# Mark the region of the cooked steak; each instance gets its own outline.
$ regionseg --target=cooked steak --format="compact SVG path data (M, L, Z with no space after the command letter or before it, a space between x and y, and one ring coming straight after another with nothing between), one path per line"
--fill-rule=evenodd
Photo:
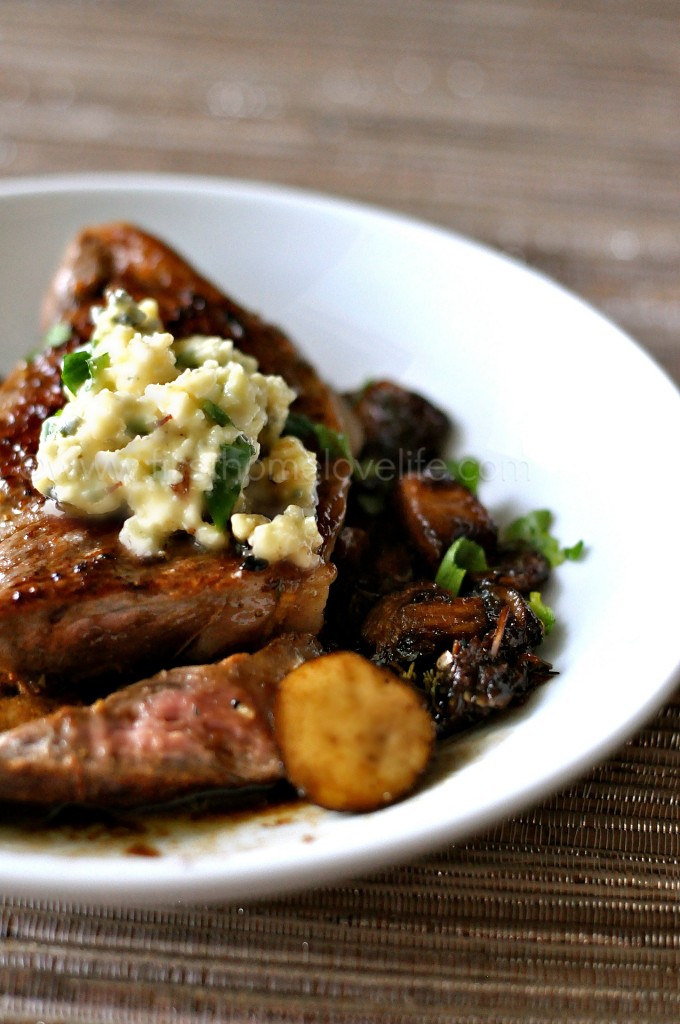
M175 668L124 688L90 706L64 707L52 714L17 727L0 736L0 799L43 805L72 804L127 806L163 802L203 790L269 784L284 778L283 767L273 735L271 713L274 695L281 679L300 664L323 653L319 644L310 635L292 634L277 638L255 654L234 654L215 664Z
M282 375L299 395L293 409L337 431L342 429L335 397L283 333L227 298L161 242L126 224L112 224L83 231L69 248L44 305L45 326L59 322L71 326L72 340L19 365L0 387L0 671L14 678L45 678L48 691L60 682L148 673L163 667L207 661L232 651L252 649L285 631L318 632L335 568L327 562L344 517L349 470L346 460L320 459L318 526L324 540L321 565L305 570L286 563L264 565L228 549L219 553L201 551L187 535L173 538L163 558L143 562L125 550L117 538L121 523L56 514L30 484L42 421L64 403L59 377L63 352L90 339L92 306L101 304L106 288L122 288L136 299L156 298L163 323L178 339L196 333L224 336L258 360L262 373Z

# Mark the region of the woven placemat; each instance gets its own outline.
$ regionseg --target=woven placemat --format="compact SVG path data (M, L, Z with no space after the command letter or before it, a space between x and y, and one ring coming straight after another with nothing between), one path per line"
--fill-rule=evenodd
M417 862L343 885L247 906L176 907L161 910L101 909L26 900L0 899L0 1019L6 1024L72 1022L327 1022L402 1024L437 1022L528 1024L559 1020L567 1024L655 1023L680 1021L680 691L653 721L615 755L573 786L467 844L453 846Z

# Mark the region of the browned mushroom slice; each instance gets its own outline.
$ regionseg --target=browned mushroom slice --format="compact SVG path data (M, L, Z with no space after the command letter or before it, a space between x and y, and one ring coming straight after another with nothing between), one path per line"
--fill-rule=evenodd
M367 458L388 459L409 459L425 463L440 453L449 432L450 426L447 416L419 394L407 390L392 382L382 380L372 382L359 392L347 397L355 415L363 428L364 438L363 456Z
M467 579L474 590L485 583L493 584L495 583L514 588L524 595L528 595L531 591L538 590L547 582L551 573L550 564L544 554L527 544L520 543L498 547L493 567L479 572L469 571Z
M365 620L362 632L362 638L380 661L389 662L403 659L412 660L415 656L433 654L456 639L467 640L483 634L490 626L482 597L455 598L447 591L431 582L412 583L401 590L382 598L373 608Z
M472 725L510 705L522 703L533 690L544 683L554 674L550 665L533 652L524 650L516 657L500 657L492 652L485 641L473 640L467 644L454 643L452 649L440 656L428 686L428 697L431 713L440 734L447 734Z
M488 550L496 546L497 529L487 510L464 485L447 477L436 477L425 474L409 473L400 479L396 487L395 496L398 511L414 545L430 566L436 568L450 544L459 537L469 538Z
M541 622L518 590L514 587L497 584L486 583L474 591L474 595L482 598L489 620L494 626L490 650L491 656L538 647L543 640L544 632Z

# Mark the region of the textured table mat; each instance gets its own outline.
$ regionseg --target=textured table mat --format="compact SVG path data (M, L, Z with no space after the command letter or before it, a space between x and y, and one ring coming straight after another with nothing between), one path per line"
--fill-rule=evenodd
M336 193L412 213L491 243L558 279L623 325L680 381L680 8L676 0L358 0L208 0L149 2L126 0L0 0L0 174L7 177L65 171L154 170L263 179ZM164 910L109 910L0 898L0 1021L6 1024L73 1022L292 1022L518 1024L657 1024L680 1021L680 693L636 737L570 788L468 843L352 883L244 907L175 907Z

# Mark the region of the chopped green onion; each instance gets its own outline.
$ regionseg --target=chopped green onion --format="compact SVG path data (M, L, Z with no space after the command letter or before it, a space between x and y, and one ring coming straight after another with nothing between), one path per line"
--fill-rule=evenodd
M466 487L476 496L481 476L481 465L478 459L471 456L466 456L459 460L446 460L446 466L448 471L452 478Z
M504 539L508 541L523 541L529 544L545 556L552 568L558 566L566 560L578 560L584 552L584 544L582 540L569 547L562 547L559 542L550 532L553 520L552 513L546 509L538 509L513 521L504 531Z
M64 386L71 394L75 395L87 380L91 378L91 352L83 348L67 354L64 358L62 369L62 382Z
M580 559L584 553L585 547L583 540L579 540L576 544L562 549L562 553L565 559L575 561Z
M549 634L555 625L556 617L551 608L543 602L540 591L532 591L529 595L528 604L531 609L543 624L545 636Z
M254 449L248 440L243 436L238 436L233 443L221 445L211 491L205 493L205 501L208 514L213 523L221 530L225 529L242 488Z
M481 546L465 537L460 537L450 545L444 556L435 577L435 582L457 596L467 571L481 571L488 568L485 552Z
M55 324L49 328L44 337L43 342L44 348L47 349L60 346L70 339L72 331L71 325L65 322L61 322Z
M78 419L71 419L73 420L68 420L60 427L59 432L62 436L67 437L73 436L77 431L79 426L82 421Z
M111 363L109 352L104 352L99 356L90 359L90 375L93 380L99 372L104 369L109 368Z
M181 352L175 352L175 360L176 366L185 369L196 369L200 365L196 358L189 353Z
M317 437L321 449L333 458L344 458L351 461L352 457L348 441L346 435L333 430L322 424L314 424L314 431Z
M295 436L304 442L308 439L315 438L320 449L332 459L343 458L353 462L347 436L324 425L313 421L303 414L295 413L289 413L282 434Z
M126 424L126 434L131 437L141 437L148 436L152 431L151 427L141 419L131 418Z
M41 429L41 443L46 438L58 434L65 437L73 436L76 432L81 422L78 418L74 419L65 418L63 414L66 407L62 407L51 416L44 420Z
M216 424L223 427L229 426L233 426L233 422L230 417L220 406L213 402L206 399L201 404L201 408L207 418L211 420Z
M93 357L91 349L87 347L83 347L65 355L62 366L62 382L65 388L73 395L77 394L81 387L90 379L94 380L97 374L102 370L110 366L110 356L106 351L97 357Z

